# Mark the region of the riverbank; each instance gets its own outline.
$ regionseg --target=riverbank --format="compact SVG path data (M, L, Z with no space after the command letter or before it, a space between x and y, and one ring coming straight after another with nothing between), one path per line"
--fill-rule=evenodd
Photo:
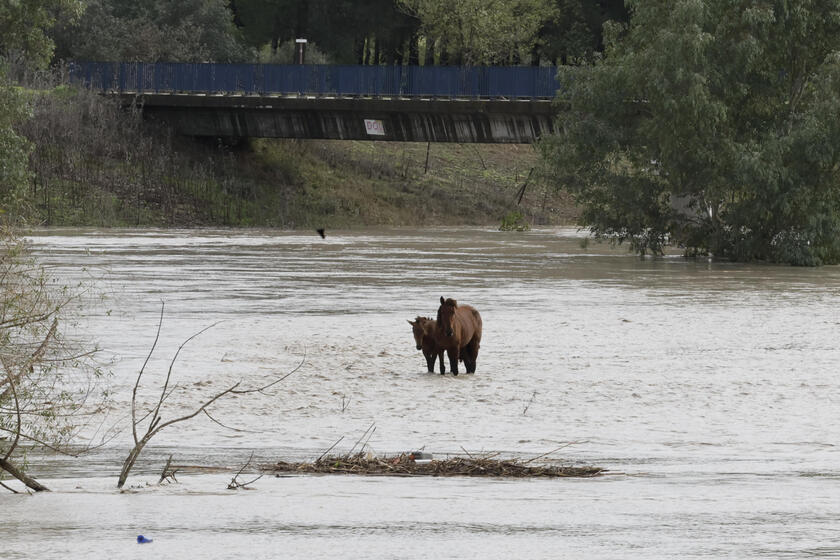
M30 93L34 116L20 130L33 145L31 186L14 205L12 213L31 225L122 227L126 226L175 227L213 226L303 228L317 227L342 228L383 225L499 225L505 217L517 212L531 225L565 225L574 223L578 213L569 197L550 186L542 173L541 158L532 145L477 145L256 139L233 146L174 135L171 131L143 121L139 114L127 112L89 92L64 86Z

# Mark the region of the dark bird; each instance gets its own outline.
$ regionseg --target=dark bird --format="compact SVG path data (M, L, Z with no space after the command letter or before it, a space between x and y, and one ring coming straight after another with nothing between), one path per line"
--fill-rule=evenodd
M325 230L324 228L320 228L316 230L319 235L320 235L322 239L325 238Z

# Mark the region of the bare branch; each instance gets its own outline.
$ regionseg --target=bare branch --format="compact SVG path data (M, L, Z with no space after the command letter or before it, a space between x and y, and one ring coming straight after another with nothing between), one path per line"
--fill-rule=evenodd
M372 423L369 427L356 442L354 445L346 455L348 457L349 457L361 441L367 436L369 432L372 434L375 429L375 423ZM364 445L362 448L363 449Z
M582 441L573 441L565 444L553 450L538 456L532 458L524 462L524 465L552 454L564 448L580 443L585 443Z
M316 463L320 462L323 458L344 439L344 436L341 436L337 441L318 457L318 459L314 462Z
M226 425L219 421L210 414L208 410L205 409L203 412L211 421L224 428L235 432L246 433L264 433L264 431L252 430L248 430L235 428Z
M4 322L0 322L0 328L11 329L17 328L31 324L39 323L47 320L58 312L58 307L48 312L39 315L23 316L24 317L17 316L13 319L8 320Z
M202 329L188 338L180 345L169 363L167 374L162 386L159 398L154 408L139 421L136 417L136 409L137 391L146 366L159 339L163 317L164 306L162 301L160 319L153 347L146 359L138 375L132 394L132 428L135 445L130 451L122 467L118 481L117 487L122 488L126 481L129 473L143 449L154 436L164 429L172 425L190 420L202 412L215 423L223 427L237 431L242 431L226 426L214 418L207 409L214 403L226 395L235 394L245 394L261 392L286 378L300 368L305 361L305 357L295 369L278 379L260 387L249 389L240 389L242 380L213 395L190 413L164 422L161 415L161 410L165 401L171 396L177 385L170 388L174 367L182 349L195 338L221 322L217 322ZM144 435L141 438L137 432L137 426L150 415L151 419Z
M240 469L234 476L229 484L228 483L227 489L237 489L244 488L262 478L264 474L261 474L252 480L247 482L239 482L238 478L243 472L251 463L253 459L254 454L253 450L247 462Z
M162 471L158 484L162 483L169 478L171 478L176 482L178 481L175 477L175 470L170 470L170 467L173 455L171 453Z
M32 436L21 431L19 432L15 430L4 428L0 426L0 432L4 432L15 435L15 434L19 434L20 438L31 442L50 450L72 457L78 457L80 453L72 453L56 445L51 444L39 438ZM94 449L92 448L85 448L85 450Z
M159 338L162 325L165 302L161 301L161 306L160 315L156 335L150 350L138 374L132 394L131 407L132 427L133 437L136 445L138 443L136 413L136 395L142 376L149 361L156 347Z
M7 384L13 385L18 383L21 378L32 366L33 362L37 361L42 356L46 349L49 339L54 336L59 319L55 318L47 334L36 350L32 354L24 363L19 366L17 375L11 375L7 367L7 380L0 382L0 386ZM0 402L7 396L10 388L6 388L0 395Z
M21 436L22 422L21 408L13 376L7 371L7 377L9 384L9 388L13 395L15 404L16 422L16 428L14 432L15 437L3 459L7 461L11 456L18 444ZM0 401L4 397L0 394Z
M150 435L154 435L164 428L168 426L188 420L196 416L203 411L214 402L225 395L234 392L235 388L238 387L241 382L237 382L236 384L212 397L192 413L163 423L164 424L157 425L161 418L157 418L154 424L156 427L149 431Z
M15 494L18 494L19 492L15 490L1 481L0 482L0 486L1 486L7 490Z
M175 363L181 351L189 342L208 330L219 324L219 321L204 328L187 338L178 348L170 362L166 378L163 385L160 398L153 412L153 423L159 419L159 414L161 406L168 395L167 390Z
M36 491L49 491L49 489L38 482L33 478L29 476L5 459L0 459L0 468L8 472L13 476L22 482L28 487Z
M302 367L305 362L306 358L306 349L304 346L304 355L299 364L292 370L281 377L270 383L261 387L249 389L234 391L234 394L245 394L257 392L262 393L267 389L275 385L284 380L296 372Z

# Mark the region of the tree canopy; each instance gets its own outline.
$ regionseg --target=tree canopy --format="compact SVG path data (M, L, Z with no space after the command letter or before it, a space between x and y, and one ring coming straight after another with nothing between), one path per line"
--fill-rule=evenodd
M62 22L52 31L57 38L59 56L81 60L154 62L159 61L186 62L238 62L248 60L252 56L241 41L226 0L151 0L140 2L129 0L87 0L83 13L77 22Z
M54 43L48 32L58 17L67 21L73 21L81 12L83 7L80 0L5 0L0 3L0 57L7 59L14 58L23 58L25 62L37 67L45 67L50 61L53 55Z
M402 8L422 21L422 29L428 41L438 41L446 47L455 64L508 64L522 60L525 54L531 52L536 44L537 34L543 22L553 19L555 7L551 0L465 0L458 2L443 0L401 0Z
M57 58L83 60L247 62L257 60L290 63L294 39L305 38L319 52L316 60L339 64L525 64L585 62L603 49L602 23L609 19L627 21L622 0L464 0L456 3L443 0L210 0L150 0L143 2L124 0L9 0L6 16L0 6L0 22L12 29L29 12L35 15L27 21L36 32L9 34L16 43L57 42Z
M628 242L637 252L661 252L667 243L682 245L688 253L709 253L738 260L763 260L805 265L840 262L840 50L840 0L763 1L693 0L627 1L633 13L629 25L609 24L604 60L588 68L562 68L560 81L565 86L556 137L544 143L545 154L555 166L558 182L575 194L584 210L582 220L597 236Z

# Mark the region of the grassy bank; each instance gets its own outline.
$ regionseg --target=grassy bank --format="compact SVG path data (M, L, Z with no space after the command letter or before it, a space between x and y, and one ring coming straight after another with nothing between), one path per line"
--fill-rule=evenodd
M30 224L113 226L263 226L288 228L393 225L499 224L507 214L519 211L530 224L565 224L573 222L577 212L567 198L551 189L541 177L539 156L531 146L432 144L347 141L309 141L255 139L234 147L177 136L86 91L64 87L32 93L33 117L20 131L33 143L31 189L12 211ZM524 194L517 205L523 184Z

